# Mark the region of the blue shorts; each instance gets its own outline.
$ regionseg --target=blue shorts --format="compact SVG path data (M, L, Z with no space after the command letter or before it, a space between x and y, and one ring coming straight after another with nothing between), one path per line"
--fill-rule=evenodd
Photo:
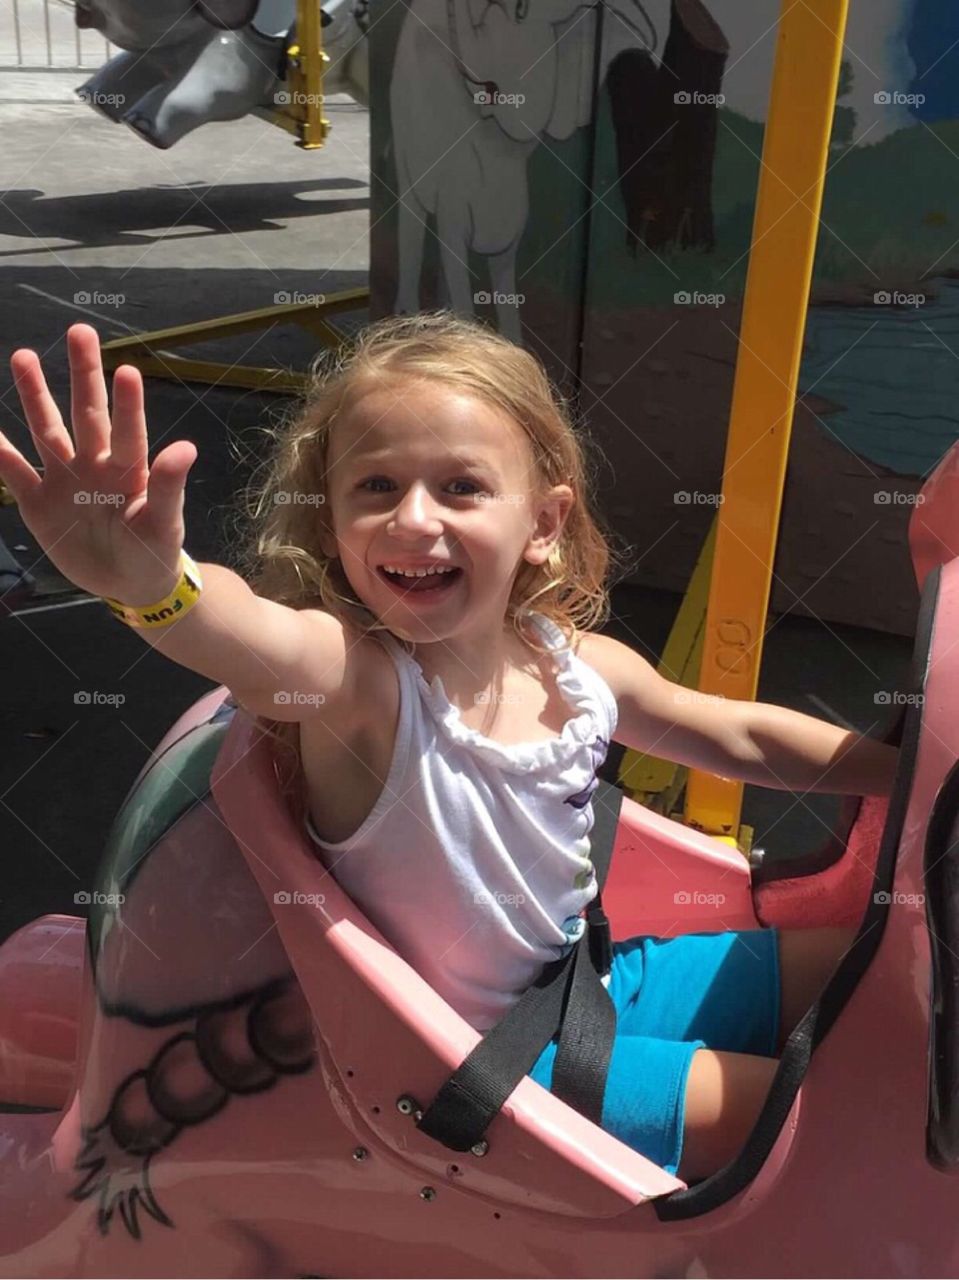
M610 1063L601 1122L602 1127L673 1175L677 1170L682 1156L686 1082L693 1054L700 1048L776 1057L780 1011L780 981L777 928L680 935L672 940L642 935L615 943L608 990L617 1012L617 1032ZM551 1041L528 1074L544 1087L550 1088L558 1041Z

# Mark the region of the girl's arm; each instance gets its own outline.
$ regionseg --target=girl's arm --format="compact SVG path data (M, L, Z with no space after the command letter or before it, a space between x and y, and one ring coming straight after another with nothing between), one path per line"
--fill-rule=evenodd
M179 579L184 532L183 508L186 477L197 455L192 443L177 440L161 451L150 466L142 378L133 366L121 366L114 375L112 415L108 402L96 330L78 323L67 331L71 384L71 436L47 387L38 356L28 348L15 351L10 364L29 428L43 464L43 477L0 433L0 474L18 503L20 515L53 564L82 590L135 607L163 600ZM256 596L235 572L209 563L201 568L203 587L197 600L181 618L165 627L136 628L146 641L170 658L228 686L252 711L279 719L303 719L329 706L330 699L352 696L366 686L357 672L368 646L349 643L342 626L330 615L317 610L295 610Z
M748 752L743 771L736 775L749 782L775 789L857 795L890 795L899 759L898 749L868 736L847 730L797 711L772 704L732 701L731 714L738 716L746 739Z
M341 700L349 699L359 710L361 693L369 686L363 671L367 645L352 641L340 621L318 609L297 610L257 596L240 576L220 564L198 564L203 586L197 601L181 619L162 628L135 628L142 638L165 656L228 687L239 702L254 713L278 720L299 721L329 710ZM177 584L175 578L153 598L161 599ZM148 604L147 600L122 603Z
M899 758L897 748L785 707L703 694L666 680L640 654L610 637L593 634L585 638L580 655L600 672L616 697L619 711L616 739L631 748L705 772L779 790L862 795L889 795Z

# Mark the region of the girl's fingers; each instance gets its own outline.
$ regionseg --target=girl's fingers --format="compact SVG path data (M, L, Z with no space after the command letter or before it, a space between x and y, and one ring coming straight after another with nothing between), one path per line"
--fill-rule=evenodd
M74 324L67 330L67 341L71 379L71 420L75 438L77 459L92 461L108 454L110 449L111 430L107 392L103 374L97 331L87 324Z
M118 483L127 478L137 478L137 471L145 473L147 468L148 448L148 438L145 414L143 384L141 374L135 367L123 365L115 371L113 379L113 411L111 445L112 460L123 472L117 477Z
M49 392L38 356L31 349L20 349L11 356L10 365L17 391L36 447L46 468L59 464L69 469L74 460L73 445L56 404Z
M40 476L12 444L0 432L0 478L8 488L18 506L43 484Z
M177 441L164 449L155 459L149 473L147 499L149 530L152 535L164 538L180 526L182 520L183 500L187 475L197 457L197 449L189 441Z

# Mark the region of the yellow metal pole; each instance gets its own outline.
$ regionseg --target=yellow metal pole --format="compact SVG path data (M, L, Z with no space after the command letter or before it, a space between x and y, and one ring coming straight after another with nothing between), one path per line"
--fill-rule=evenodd
M295 135L299 146L305 149L318 149L323 146L331 128L330 122L324 115L323 79L325 66L331 59L322 46L322 24L320 0L297 0L296 35L294 42L286 47L286 81L288 101L279 107L255 107L251 113Z
M706 620L700 690L744 701L755 699L805 323L847 11L848 0L783 0L743 307L713 569ZM690 770L686 792L685 821L717 836L738 836L743 783Z
M306 93L307 110L301 141L303 147L309 149L322 147L329 129L329 121L323 117L323 63L329 59L322 47L320 0L298 0L298 34L304 53L302 67Z

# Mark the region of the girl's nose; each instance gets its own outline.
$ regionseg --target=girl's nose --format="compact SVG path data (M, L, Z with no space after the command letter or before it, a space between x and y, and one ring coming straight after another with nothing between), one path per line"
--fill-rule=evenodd
M404 534L420 536L424 533L435 534L442 531L442 524L438 517L437 507L424 485L416 484L407 491L397 506L393 517L388 524L386 532L400 536Z

